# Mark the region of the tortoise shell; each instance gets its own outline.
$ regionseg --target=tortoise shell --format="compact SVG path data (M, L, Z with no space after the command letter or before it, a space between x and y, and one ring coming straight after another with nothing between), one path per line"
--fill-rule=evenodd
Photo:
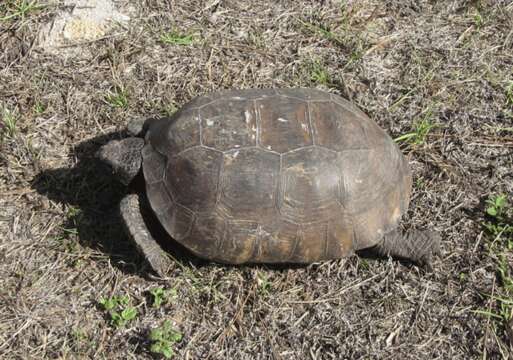
M406 160L394 142L378 125L348 101L336 95L314 89L247 89L211 94L194 99L172 117L158 120L149 126L143 151L143 170L149 202L158 219L173 238L200 257L226 263L262 262L269 263L305 263L347 256L355 250L370 247L378 243L385 233L396 227L401 216L407 210L411 189L411 174Z

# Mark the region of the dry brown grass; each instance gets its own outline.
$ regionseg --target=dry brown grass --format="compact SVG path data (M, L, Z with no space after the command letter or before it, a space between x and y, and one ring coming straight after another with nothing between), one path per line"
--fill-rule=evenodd
M489 246L491 240L483 231L485 200L490 194L513 194L513 6L510 1L350 1L346 7L335 1L253 1L149 0L137 2L137 16L126 31L77 47L61 48L56 56L37 48L35 31L58 11L53 5L0 22L0 105L4 122L9 111L8 126L3 122L0 159L0 358L150 358L148 332L168 318L184 338L173 347L179 359L350 359L387 358L429 359L512 358L505 322L475 311L500 311L499 303L488 295L506 294L496 269L501 252L511 272L513 254L502 248ZM415 175L415 193L405 226L431 227L443 232L443 255L432 274L396 261L356 257L298 268L232 267L203 263L184 255L178 258L171 279L159 285L177 290L177 297L161 308L152 308L148 291L158 286L145 278L146 269L122 232L116 206L124 191L92 157L98 146L120 133L129 117L165 114L203 92L222 88L320 86L352 99L394 137L410 133L420 119L435 125L422 143L404 145ZM138 311L138 317L119 330L111 325L98 304L99 298L127 294ZM160 36L172 30L194 35L194 44L183 46L163 43ZM9 11L0 5L0 19Z

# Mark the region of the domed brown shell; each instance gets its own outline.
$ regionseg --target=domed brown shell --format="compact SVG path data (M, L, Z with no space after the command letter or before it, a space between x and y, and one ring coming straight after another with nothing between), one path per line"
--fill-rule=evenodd
M249 89L212 94L194 99L172 117L154 122L149 128L143 153L143 170L147 186L147 195L152 208L167 232L175 239L200 257L227 263L261 262L272 263L283 262L304 263L346 256L356 250L373 246L389 231L396 227L401 216L407 210L411 188L411 176L407 162L391 138L363 113L345 99L326 92L310 89Z

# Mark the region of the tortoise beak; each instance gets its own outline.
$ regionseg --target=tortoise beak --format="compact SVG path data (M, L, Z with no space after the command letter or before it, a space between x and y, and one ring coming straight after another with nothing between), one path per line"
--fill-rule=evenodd
M101 147L94 153L94 157L99 159L103 161L105 160L105 158L103 146Z

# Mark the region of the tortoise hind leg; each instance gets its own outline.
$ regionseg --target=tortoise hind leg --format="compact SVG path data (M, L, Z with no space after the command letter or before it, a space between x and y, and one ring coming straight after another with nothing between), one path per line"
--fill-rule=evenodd
M430 231L411 231L403 232L397 229L386 234L381 242L375 247L375 250L379 255L390 256L410 260L422 266L431 267L431 260L433 255L440 255L440 236L438 233Z
M170 267L171 261L152 236L146 225L141 213L140 202L139 195L130 194L124 197L120 204L121 215L128 235L136 246L139 251L144 257L151 267L159 276L164 277L168 268Z

